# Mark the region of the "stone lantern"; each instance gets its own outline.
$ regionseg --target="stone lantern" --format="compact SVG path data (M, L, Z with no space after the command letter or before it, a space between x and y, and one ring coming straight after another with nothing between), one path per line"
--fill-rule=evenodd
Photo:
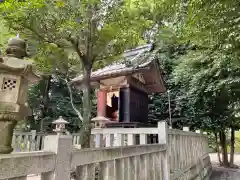
M26 48L26 42L19 38L14 38L9 40L8 45L6 51L6 57L1 57L0 66L0 154L4 154L11 153L13 149L12 150L11 144L13 133L14 128L17 123L17 121L22 120L29 115L30 111L26 104L27 98L27 94L29 85L38 82L41 78L33 72L33 68L32 61L24 59L27 55Z
M94 118L90 121L94 122L94 128L104 128L106 124L111 122L109 119L103 116L98 116Z
M55 124L55 128L56 129L52 130L58 134L63 134L66 130L66 129L65 125L70 123L68 122L62 118L62 117L61 115L58 119L51 123L54 124Z

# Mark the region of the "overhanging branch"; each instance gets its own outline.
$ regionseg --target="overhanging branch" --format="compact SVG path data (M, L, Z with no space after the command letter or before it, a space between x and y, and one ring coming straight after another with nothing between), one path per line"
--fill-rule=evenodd
M83 122L83 118L80 111L77 109L73 101L73 99L72 90L70 85L68 81L66 80L68 79L64 79L60 77L58 78L62 79L66 84L69 92L70 98L70 100L72 107L77 114L81 122L82 120Z

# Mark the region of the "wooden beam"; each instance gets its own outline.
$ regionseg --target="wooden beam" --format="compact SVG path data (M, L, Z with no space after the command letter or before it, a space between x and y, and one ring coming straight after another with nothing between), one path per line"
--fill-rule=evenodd
M145 84L141 82L137 79L131 76L129 76L127 82L128 80L128 83L129 85L138 89L148 94L149 94L150 91L149 90L146 84Z
M101 90L104 90L108 92L111 91L119 90L121 88L125 88L129 87L129 84L123 84L125 85L120 85L108 86L100 87Z

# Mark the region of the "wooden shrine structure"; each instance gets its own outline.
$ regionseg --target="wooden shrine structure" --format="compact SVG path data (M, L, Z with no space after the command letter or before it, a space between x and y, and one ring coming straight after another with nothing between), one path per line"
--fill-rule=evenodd
M91 82L92 86L99 88L97 95L97 117L105 117L107 120L106 127L134 127L148 124L148 95L154 93L161 93L166 91L163 78L158 61L155 57L156 50L153 50L152 45L144 45L132 50L125 51L121 59L110 65L91 73ZM71 81L78 86L80 86L84 77L80 76Z

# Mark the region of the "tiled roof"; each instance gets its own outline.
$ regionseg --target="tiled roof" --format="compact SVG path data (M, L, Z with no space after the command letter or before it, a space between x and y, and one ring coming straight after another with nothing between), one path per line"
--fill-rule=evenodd
M147 45L137 47L137 48L130 50L125 51L122 56L122 59L119 60L101 69L95 71L91 73L91 78L93 78L103 76L115 75L124 72L129 72L129 73L135 69L143 68L150 64L151 63L153 59L153 57L155 53L151 52L152 46L151 44L147 44ZM77 82L82 80L82 75L80 75L72 80L72 82Z

